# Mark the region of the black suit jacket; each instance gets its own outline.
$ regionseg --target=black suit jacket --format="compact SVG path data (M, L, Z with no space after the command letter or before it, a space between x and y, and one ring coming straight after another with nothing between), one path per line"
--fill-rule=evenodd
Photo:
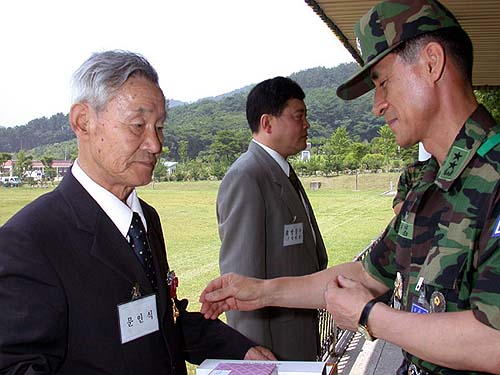
M121 345L117 305L131 300L131 292L135 283L139 283L143 296L153 292L140 263L136 258L127 241L100 207L70 173L63 180L58 188L34 201L11 218L0 230L0 374L58 374L85 375L100 374L133 375L186 374L185 360L199 364L204 358L228 358L241 359L253 343L220 321L207 321L198 313L187 313L183 302L178 304L182 311L177 323L173 324L171 300L167 295L165 278L168 266L159 216L152 207L140 201L148 224L148 236L152 248L159 288L157 294L160 331Z

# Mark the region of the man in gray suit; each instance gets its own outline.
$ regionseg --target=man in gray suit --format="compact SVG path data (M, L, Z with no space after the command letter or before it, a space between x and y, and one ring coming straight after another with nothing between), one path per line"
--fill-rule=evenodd
M253 137L247 150L231 167L225 176L219 189L217 201L217 215L221 240L220 261L221 274L232 272L259 278L270 278L305 275L324 269L327 265L327 253L311 205L303 188L286 158L306 148L307 133L309 126L303 91L297 83L288 78L277 77L262 82L255 86L248 95L246 107L247 118ZM252 312L227 312L227 320L230 325L259 344L271 349L280 360L315 360L319 350L318 320L316 310L293 309L270 307Z

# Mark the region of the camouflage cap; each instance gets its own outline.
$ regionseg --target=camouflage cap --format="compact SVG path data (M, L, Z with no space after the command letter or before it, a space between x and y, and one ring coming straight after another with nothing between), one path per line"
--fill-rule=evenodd
M357 37L356 41L364 62L363 68L346 82L338 87L337 94L340 98L347 100L354 99L373 89L374 85L370 78L370 68L402 43L424 33L450 27L461 27L452 13L436 0L388 0L380 3L367 12L356 24L355 31Z

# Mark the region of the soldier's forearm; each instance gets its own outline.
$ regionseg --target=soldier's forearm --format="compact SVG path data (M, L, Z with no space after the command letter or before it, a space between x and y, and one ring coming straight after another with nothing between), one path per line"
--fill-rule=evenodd
M471 311L453 312L426 314L420 314L398 311L380 303L372 309L368 322L369 329L374 336L393 343L408 352L424 360L444 366L456 369L481 371L500 375L500 331L491 328L478 321ZM464 355L464 348L467 348L466 355Z

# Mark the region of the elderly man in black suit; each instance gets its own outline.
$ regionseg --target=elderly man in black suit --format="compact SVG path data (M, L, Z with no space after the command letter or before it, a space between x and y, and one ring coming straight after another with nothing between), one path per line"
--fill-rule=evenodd
M92 55L75 73L73 81L74 95L69 120L78 140L78 157L71 170L56 189L34 201L11 218L0 230L0 296L2 316L0 320L0 374L69 374L73 375L112 374L186 374L185 360L198 364L205 358L261 359L272 358L272 354L219 321L208 322L198 313L186 312L186 303L178 302L175 291L176 277L169 269L159 215L153 208L137 197L135 187L149 183L163 144L163 125L166 118L165 101L155 69L140 55L123 51L110 51Z

